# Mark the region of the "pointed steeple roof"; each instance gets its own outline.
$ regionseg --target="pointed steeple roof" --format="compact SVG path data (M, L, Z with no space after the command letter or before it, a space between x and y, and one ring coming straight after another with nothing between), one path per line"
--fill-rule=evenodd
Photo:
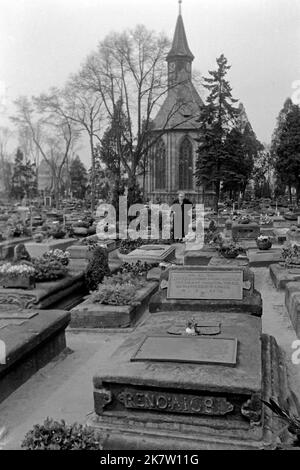
M167 60L174 57L185 57L193 61L194 56L190 50L188 44L187 40L183 21L180 9L177 21L171 49L167 56Z

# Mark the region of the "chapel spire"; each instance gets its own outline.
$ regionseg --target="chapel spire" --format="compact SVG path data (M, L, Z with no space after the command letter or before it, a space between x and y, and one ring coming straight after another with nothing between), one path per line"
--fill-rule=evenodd
M183 21L181 12L181 8L182 0L179 0L179 14L177 20L175 31L174 35L171 49L167 56L167 61L173 60L177 58L183 58L192 61L194 58L194 56L190 50L188 44L187 40Z

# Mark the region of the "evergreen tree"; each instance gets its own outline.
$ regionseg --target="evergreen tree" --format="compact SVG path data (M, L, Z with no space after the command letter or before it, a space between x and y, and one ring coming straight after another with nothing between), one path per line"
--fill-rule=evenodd
M79 199L84 199L86 193L87 187L88 178L86 169L84 165L77 155L72 161L70 167L70 189L73 195Z
M121 155L125 157L127 144L125 140L122 136L126 135L126 131L128 127L125 115L122 109L122 101L119 99L115 106L114 112L111 121L102 138L100 147L98 149L98 158L105 166L106 171L105 171L110 183L110 189L108 197L109 201L115 206L117 213L119 205L118 203L120 195L124 194L126 181L124 167L123 167Z
M207 104L204 108L198 120L200 124L199 129L199 137L197 140L199 143L195 174L197 185L204 185L204 187L214 186L216 192L215 203L216 210L218 209L218 205L222 180L226 177L226 172L231 173L232 168L228 169L227 162L229 157L227 137L235 123L235 119L239 110L232 105L238 101L233 98L231 93L232 89L229 83L226 79L226 74L230 68L227 64L227 60L223 54L217 59L218 67L216 71L209 71L210 77L204 79L204 87L209 91L209 95L207 99Z
M33 197L36 195L37 189L36 173L35 164L29 161L24 159L24 155L20 148L18 148L16 154L14 162L12 178L11 192L11 196L17 199L21 199L25 196L29 197Z
M292 187L296 188L297 200L298 201L300 197L300 106L292 104L281 127L277 145L276 148L276 164L275 164L277 173L281 182L285 183L289 188L291 194L291 189Z

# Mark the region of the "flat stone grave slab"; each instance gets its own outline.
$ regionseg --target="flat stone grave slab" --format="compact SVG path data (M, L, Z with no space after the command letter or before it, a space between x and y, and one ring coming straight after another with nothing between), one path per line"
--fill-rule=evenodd
M104 441L104 449L216 449L233 449L260 448L271 443L277 420L272 421L272 414L259 399L284 394L284 378L279 373L280 367L277 346L273 338L261 334L261 318L234 313L206 312L199 314L184 311L152 315L122 343L107 362L100 365L94 377L94 413L89 423L107 437ZM220 324L220 333L211 337L185 336L185 327L191 316L200 325L213 321ZM211 341L209 348L200 346L205 339L223 342L232 339L237 346L235 363L234 358L234 348L225 348L234 360L229 364L211 363L221 352ZM148 345L147 356L134 361L141 349L141 342ZM176 325L183 334L175 338L167 332ZM200 364L193 361L194 354L206 354L206 359ZM164 346L167 336L172 344L172 357ZM178 347L173 346L179 337ZM192 345L185 346L190 340ZM152 343L154 337L157 343ZM155 355L151 361L150 355Z
M281 248L271 248L268 250L251 250L247 253L249 260L250 267L266 267L270 266L270 264L278 263L282 260L281 253Z
M240 255L235 258L226 258L222 256L216 256L212 257L210 261L208 266L229 266L233 267L236 266L247 267L249 264L249 260L247 256L243 255Z
M66 348L65 330L70 320L70 313L58 310L34 311L20 310L6 313L1 313L0 322L7 322L0 329L0 339L5 345L5 363L0 362L0 402L32 376L36 372L45 365Z
M139 248L134 250L130 253L126 255L119 254L120 259L125 262L132 263L136 263L137 261L146 262L151 264L169 261L175 259L176 246L168 245L150 244L148 245L143 245Z
M231 311L251 314L261 316L262 312L262 301L260 293L254 289L254 275L247 267L237 266L172 266L162 273L160 287L159 291L150 299L149 310L150 313L168 311L190 310L191 311L217 311L221 309L225 312Z
M277 217L273 217L273 227L276 228L286 228L290 226L290 222L285 219L284 217L280 216L275 216Z
M285 293L285 305L287 309L292 324L298 338L300 338L300 280L297 282L290 282L286 284Z
M270 275L274 285L277 289L284 289L289 282L300 281L300 265L299 268L286 268L284 264L285 263L278 263L276 264L271 264L269 268Z
M67 250L68 247L72 245L76 242L76 239L72 238L68 238L70 239L55 239L40 243L33 242L29 242L25 243L25 246L29 254L32 258L39 258L45 253L51 250L58 249L63 250Z
M36 283L36 287L33 289L0 288L0 312L13 311L20 309L42 309L49 308L71 295L74 294L82 295L86 294L84 283L84 271L69 271L68 275L63 278L56 281L44 282Z
M158 282L148 282L146 286L137 291L137 298L138 304L133 306L131 305L106 305L98 303L92 303L88 298L71 310L71 319L70 328L125 328L133 326L137 323L146 309L150 298L158 288Z

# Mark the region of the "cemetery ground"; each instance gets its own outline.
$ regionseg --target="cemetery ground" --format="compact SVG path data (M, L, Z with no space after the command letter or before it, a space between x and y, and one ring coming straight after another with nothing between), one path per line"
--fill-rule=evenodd
M92 377L101 364L109 363L109 357L127 338L134 328L108 330L110 329L96 330L79 329L73 330L68 328L66 332L67 350L62 353L34 375L0 404L0 431L1 435L0 448L7 449L18 449L26 433L35 424L41 424L47 416L57 419L63 419L68 423L85 423L93 411L93 390ZM274 336L278 343L285 353L290 385L300 400L300 364L292 364L292 344L297 338L284 305L284 291L275 289L267 267L252 268L255 275L255 287L261 293L263 300L263 313L262 318L263 332ZM136 328L138 330L147 317L147 310Z

